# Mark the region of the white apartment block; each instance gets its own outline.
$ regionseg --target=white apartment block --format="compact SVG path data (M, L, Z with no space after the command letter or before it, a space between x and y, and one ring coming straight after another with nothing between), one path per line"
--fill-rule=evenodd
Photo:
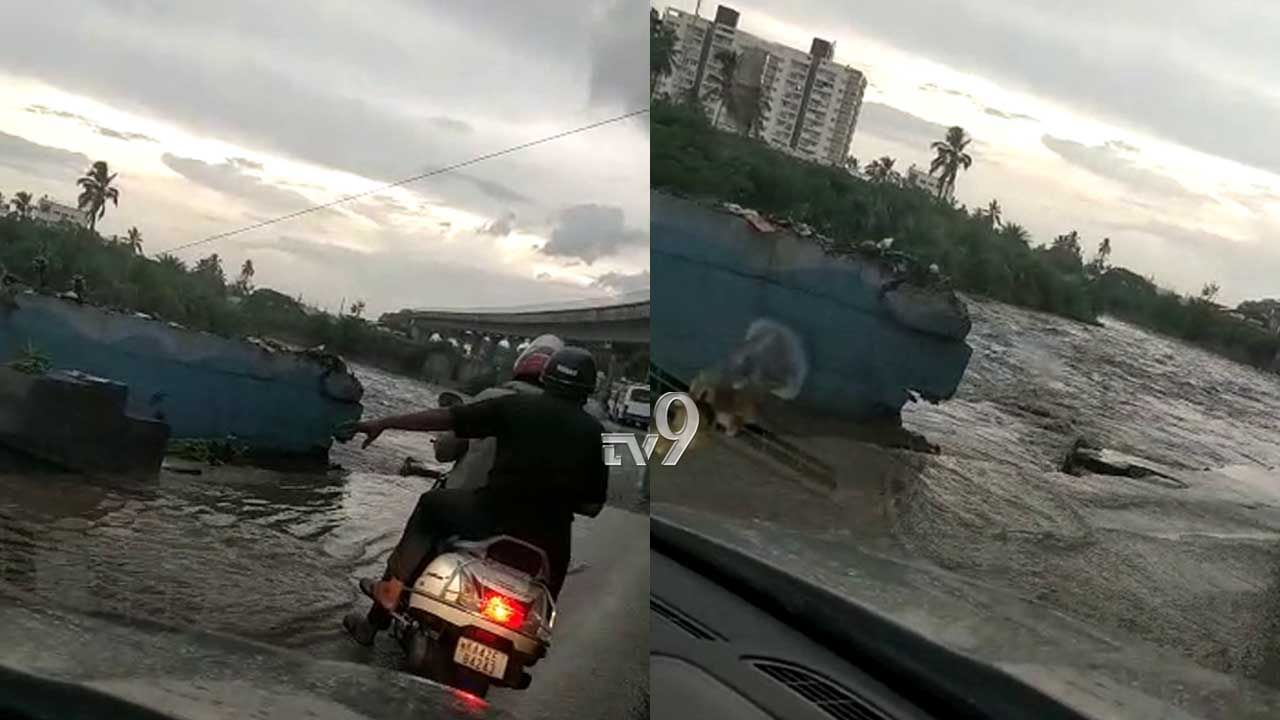
M739 88L757 88L764 97L755 136L773 147L800 158L829 165L844 166L867 84L864 74L853 68L832 62L833 44L815 37L808 53L737 30L738 13L727 6L718 6L714 20L668 7L662 20L675 34L671 73L660 80L655 91L674 100L696 92L709 115L723 131L743 133L736 119L727 110L717 113L720 103L714 92L721 82L721 63L717 56L723 50L735 52L739 58L735 81Z
M46 196L42 196L34 205L32 209L32 219L56 224L66 222L83 226L87 226L88 222L87 214L78 208L61 204L50 199Z
M935 197L938 196L942 181L940 176L932 175L925 171L919 169L913 164L908 170L906 177L906 183L908 187L913 187L924 191Z

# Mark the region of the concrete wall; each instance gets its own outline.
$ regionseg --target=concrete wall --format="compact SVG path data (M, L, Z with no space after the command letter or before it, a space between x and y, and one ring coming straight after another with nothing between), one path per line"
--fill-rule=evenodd
M56 369L78 370L120 382L129 386L128 412L136 417L164 419L170 426L173 438L224 438L231 433L255 450L292 454L323 453L330 447L332 430L341 422L361 417L361 404L327 397L323 387L333 390L351 389L359 400L359 383L344 368L332 374L319 362L297 354L269 351L251 344L193 331L179 329L162 322L116 313L32 293L17 296L17 309L0 308L0 363L12 360L29 341L50 357Z
M95 474L153 475L159 471L170 430L164 422L126 416L127 388L121 384L77 374L56 372L43 375L28 375L0 365L0 444L68 469Z
M827 257L816 243L784 232L764 234L754 231L742 218L704 208L690 202L655 193L651 196L652 356L654 364L687 384L700 371L719 363L742 342L749 323L762 316L785 323L801 334L810 363L810 375L796 402L851 419L886 416L903 407L913 390L929 398L946 399L953 395L965 371L971 351L965 342L928 335L897 323L880 300L880 289L888 279L876 265Z

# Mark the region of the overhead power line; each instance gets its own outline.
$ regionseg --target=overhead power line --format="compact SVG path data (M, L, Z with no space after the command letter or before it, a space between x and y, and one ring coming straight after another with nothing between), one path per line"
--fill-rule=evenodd
M217 234L173 248L165 252L173 253L299 217L304 215L431 177L447 173L468 166L598 128L649 112L649 108L643 108L527 142L482 155L460 162L425 172L365 191L341 197L334 200Z

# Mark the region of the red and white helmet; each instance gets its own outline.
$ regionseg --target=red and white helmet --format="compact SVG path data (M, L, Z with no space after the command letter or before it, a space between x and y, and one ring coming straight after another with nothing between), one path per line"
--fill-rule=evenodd
M513 367L513 378L539 383L544 369L552 356L565 346L563 341L555 335L547 334L535 338L521 353L517 358Z

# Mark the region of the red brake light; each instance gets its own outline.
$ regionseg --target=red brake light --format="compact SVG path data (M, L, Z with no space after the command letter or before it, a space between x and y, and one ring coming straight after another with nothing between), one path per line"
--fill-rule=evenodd
M482 597L481 606L481 614L491 620L510 628L517 628L523 625L526 609L524 604L514 599L488 589Z

